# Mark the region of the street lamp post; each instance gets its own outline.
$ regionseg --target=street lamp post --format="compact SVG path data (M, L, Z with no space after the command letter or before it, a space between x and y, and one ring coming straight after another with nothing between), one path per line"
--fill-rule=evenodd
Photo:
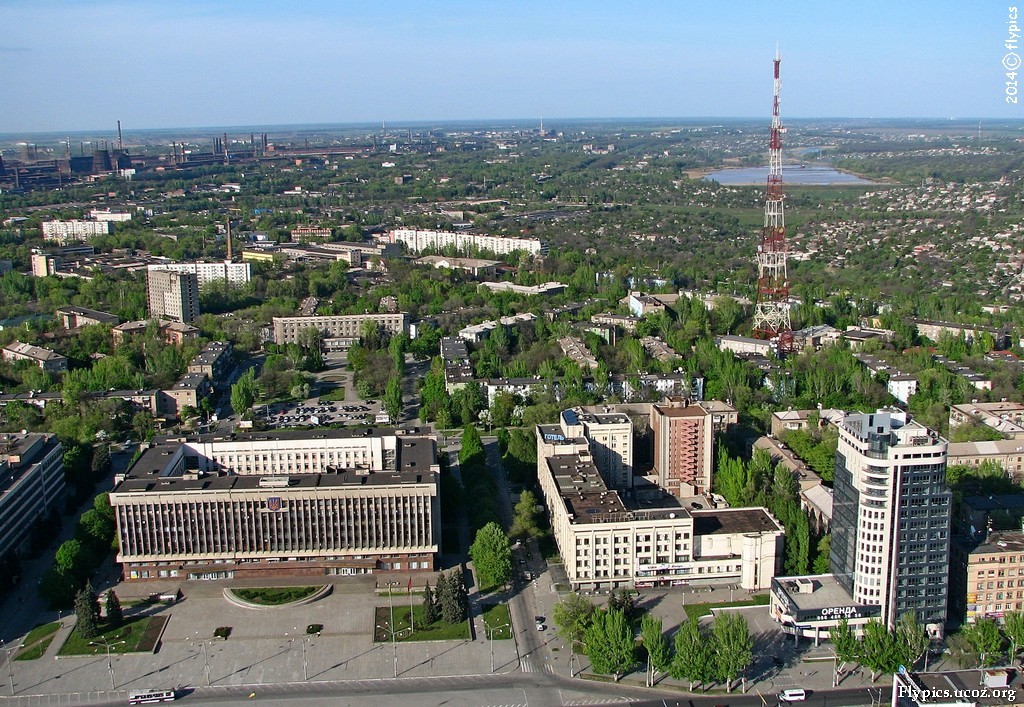
M307 665L306 644L307 640L309 640L309 635L303 638L301 645L302 649L303 677L303 681L308 681L308 669Z
M489 635L490 659L490 672L494 674L494 666L493 643L495 630L496 631L500 629L509 627L508 623L493 627L489 627L485 620L484 624L485 628Z
M14 652L25 644L21 644L18 646L7 646L4 641L0 638L0 649L4 650L6 654L11 691L11 695L14 696L15 692L12 657Z
M397 645L396 644L396 633L391 625L386 623L382 625L377 625L377 628L383 631L387 631L390 635L393 651L394 676L397 680L398 674Z
M115 681L114 670L110 650L112 646L126 643L126 640L117 641L111 644L107 639L103 638L102 643L98 641L93 641L89 642L89 645L103 646L106 650L107 658L107 665L111 683L111 690L115 690ZM13 690L13 678L12 680L12 692Z

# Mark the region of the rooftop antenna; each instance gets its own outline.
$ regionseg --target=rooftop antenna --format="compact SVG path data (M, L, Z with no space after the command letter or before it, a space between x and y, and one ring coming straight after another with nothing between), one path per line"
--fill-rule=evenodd
M118 137L118 150L123 152L123 141L122 136L121 121L119 120L117 121Z

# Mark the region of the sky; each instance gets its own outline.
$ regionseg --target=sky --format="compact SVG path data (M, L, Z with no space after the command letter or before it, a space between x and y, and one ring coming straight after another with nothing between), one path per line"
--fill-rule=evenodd
M0 0L0 133L108 129L120 118L125 129L323 123L535 119L555 128L559 118L763 117L771 114L772 60L777 44L782 56L782 117L1022 119L1024 106L1006 103L1005 59L1010 4L983 0L808 2L725 0L623 1L583 0L275 0Z

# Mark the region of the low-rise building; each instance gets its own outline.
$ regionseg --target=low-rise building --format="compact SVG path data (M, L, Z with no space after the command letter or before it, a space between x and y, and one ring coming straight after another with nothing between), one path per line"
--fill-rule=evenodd
M954 616L970 623L985 618L1001 621L1007 611L1024 611L1024 533L1020 530L1007 531L979 532L977 537L970 536L959 539L953 546L951 569L951 609Z
M1000 402L975 402L951 405L949 416L949 426L951 430L961 425L973 422L986 425L997 431L1008 439L1019 439L1024 440L1024 405L1017 402L1004 400Z
M18 341L14 341L2 349L2 356L5 361L20 361L24 360L31 361L44 371L56 373L66 371L68 366L66 357L51 350Z
M440 341L440 352L444 367L445 382L446 390L451 393L474 381L473 371L469 358L468 350L465 343L462 339L454 337L443 337Z
M159 319L147 321L143 320L126 322L112 328L112 338L115 346L120 344L128 337L144 334L151 323L155 326L166 344L177 346L181 346L187 341L198 337L199 329L189 324L167 320Z
M419 257L415 262L431 266L435 268L443 268L451 270L463 270L476 277L493 276L502 261L474 258L450 257L436 255Z
M56 314L61 320L65 329L75 329L83 326L103 324L113 326L118 325L121 321L119 317L108 313L76 306L66 306L57 308Z
M279 345L291 343L299 343L302 332L313 327L320 335L324 348L328 350L338 350L347 348L360 339L364 322L373 322L391 335L408 334L409 322L409 313L393 313L341 315L328 315L281 317L273 317L274 342Z
M440 547L438 476L434 439L427 436L372 430L319 430L313 433L240 434L230 440L209 436L157 440L117 482L109 497L117 523L118 555L127 581L171 578L204 580L255 577L318 577L396 571L406 574L433 572Z
M65 484L62 446L55 435L45 433L0 434L0 557L7 557L9 553L24 555L28 553L31 532L36 524L64 511Z
M566 287L564 283L551 281L530 286L519 285L511 282L501 281L499 282L483 282L479 285L494 292L509 292L526 296L551 296L559 294L565 291Z
M624 331L632 333L636 330L636 326L640 320L639 318L631 315L623 315L611 313L594 314L591 318L591 322L597 324L608 325L620 328Z
M771 341L733 335L724 335L715 337L716 344L720 350L729 351L738 354L753 354L766 356L773 351L773 345Z
M204 348L189 364L187 372L203 375L213 381L215 385L219 382L223 383L225 375L229 372L232 362L232 345L228 342L214 341L207 344Z
M169 389L162 391L167 401L167 405L163 408L169 417L181 417L184 407L198 408L200 401L212 393L212 386L209 379L205 375L198 373L186 373Z
M647 336L640 339L640 343L651 357L660 362L666 362L680 357L678 353L668 345L660 337Z
M1024 479L1024 439L1020 438L1011 439L975 442L950 442L948 448L948 464L953 465L964 465L976 467L984 462L990 462L998 465L1011 477L1018 480Z
M560 338L558 341L560 347L565 355L578 364L586 371L588 369L593 370L597 368L598 362L586 345L580 338L573 336Z

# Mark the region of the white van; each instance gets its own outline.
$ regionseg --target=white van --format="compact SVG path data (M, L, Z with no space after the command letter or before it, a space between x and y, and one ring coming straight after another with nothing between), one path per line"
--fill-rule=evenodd
M779 694L779 700L782 702L797 702L806 700L806 691L803 689L786 689Z

